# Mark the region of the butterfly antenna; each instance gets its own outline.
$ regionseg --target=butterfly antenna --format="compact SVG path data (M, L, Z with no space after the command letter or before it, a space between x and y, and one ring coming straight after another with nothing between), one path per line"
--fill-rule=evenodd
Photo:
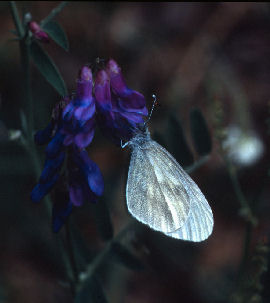
M146 126L150 120L155 106L157 103L157 98L155 94L152 95L153 101L152 107L151 109L147 119L144 123L144 126Z

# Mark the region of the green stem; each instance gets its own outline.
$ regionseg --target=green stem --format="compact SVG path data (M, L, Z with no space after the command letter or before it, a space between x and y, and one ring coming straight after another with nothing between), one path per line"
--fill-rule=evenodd
M71 286L73 296L75 297L76 291L76 287L78 283L79 279L79 275L76 263L73 246L72 243L72 237L70 227L70 221L68 220L65 225L66 239L67 251L69 256L70 266L71 264L72 278L73 276L72 282L73 282ZM71 273L70 274L71 276Z
M67 1L64 1L60 3L57 7L53 9L47 17L40 22L40 25L43 26L47 23L51 21L52 19L56 17L56 15L60 13L62 10L68 3Z
M13 17L14 23L16 27L17 32L21 40L23 38L24 34L24 30L21 22L19 16L16 5L14 1L10 1L10 5L12 17Z
M92 277L100 266L108 257L113 243L118 241L123 238L124 235L130 230L131 230L136 223L134 220L130 220L125 226L106 246L93 260L87 267L86 270L80 278L80 283L78 291L83 287L85 281Z
M185 168L185 171L189 174L196 170L206 163L209 159L209 155L207 155L200 158L200 159L193 164Z
M19 36L20 40L19 45L20 43L21 65L22 65L23 79L24 99L25 107L27 110L27 129L23 130L27 138L27 140L31 141L32 134L33 130L33 113L31 85L30 62L30 45L31 41L27 30L25 30L23 26L19 17L16 5L14 1L11 1L10 4L11 12L17 32Z
M247 265L250 249L251 236L253 228L252 224L248 222L246 225L245 229L245 233L243 242L242 255L239 267L237 279L236 277L236 285L238 286L245 272Z
M28 140L32 142L33 141L32 137L34 129L33 116L33 104L32 100L31 81L30 60L30 43L28 35L26 35L20 42L20 48L21 56L22 68L24 77L23 78L23 82L25 98L25 103L27 111L26 113L27 119L27 134Z
M237 176L235 168L229 161L225 161L227 162L227 167L232 184L236 195L239 202L241 206L240 215L241 215L250 223L254 226L257 224L257 219L254 215L247 200L246 199L243 193L238 179Z

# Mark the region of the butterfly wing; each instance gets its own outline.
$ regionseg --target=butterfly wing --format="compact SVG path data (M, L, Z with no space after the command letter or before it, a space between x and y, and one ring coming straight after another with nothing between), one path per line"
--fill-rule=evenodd
M177 162L169 152L151 139L147 144L147 149L142 149L135 147L132 154L127 186L127 198L129 211L140 221L159 231L163 232L167 235L175 238L197 242L205 240L212 233L213 227L213 217L211 209L206 199L196 184ZM132 197L138 192L140 188L146 188L139 198L132 201ZM173 215L168 215L172 209L174 214L178 218L177 225ZM160 192L165 192L165 200L160 198ZM153 220L161 222L153 227ZM174 207L166 206L169 200ZM147 187L153 189L147 191ZM172 192L174 194L166 194L168 192ZM136 188L132 188L135 184ZM175 228L178 224L179 228ZM136 205L139 200L140 202Z
M156 230L166 233L170 233L176 231L185 224L188 218L191 204L189 195L181 181L181 175L180 166L168 152L164 153L163 148L154 141L151 140L144 143L142 147L138 145L133 146L130 164L126 191L127 205L129 212L138 220Z
M161 161L165 156L169 157L172 161L177 163L178 165L179 181L182 183L188 194L191 204L189 216L187 220L183 226L177 230L166 234L169 236L179 239L191 241L195 242L199 242L204 240L208 238L211 234L213 229L213 216L212 211L205 197L196 184L191 178L177 162L173 157L167 150L162 147L157 143L153 141L153 144L156 145L159 152L156 152L156 160L157 162Z
M190 184L191 188L191 200L191 211L186 223L179 229L171 233L167 233L167 235L178 239L186 240L195 242L199 242L207 239L211 234L213 230L213 223L214 225L213 215L210 207L208 203L203 195L200 191L196 184L191 180L194 184ZM195 186L197 187L195 190Z

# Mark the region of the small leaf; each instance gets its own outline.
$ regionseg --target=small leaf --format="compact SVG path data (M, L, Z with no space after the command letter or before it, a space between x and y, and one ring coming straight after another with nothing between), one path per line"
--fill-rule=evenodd
M64 30L63 29L60 25L60 24L54 21L49 21L51 22L46 23L42 28L56 43L67 51L68 51L69 47L69 45L67 37Z
M211 151L212 147L212 143L210 134L205 120L200 109L197 108L190 111L190 119L191 133L194 144L194 146L199 155L203 156L209 154Z
M184 167L189 166L194 162L193 156L191 151L187 143L180 121L174 114L171 114L169 120L168 125L168 129L169 149L178 162Z
M110 252L115 261L116 261L121 264L132 270L141 270L145 267L144 266L140 260L125 247L121 244L118 242L113 242L111 245L111 250Z
M50 57L45 51L36 41L32 41L31 46L31 56L36 66L45 78L57 91L61 96L65 96L67 94L67 90L63 79L62 78L58 69Z
M107 303L108 301L105 294L102 286L98 279L94 276L92 276L86 280L83 285L83 286L78 292L75 298L74 302L77 303L85 303L89 302L94 303Z

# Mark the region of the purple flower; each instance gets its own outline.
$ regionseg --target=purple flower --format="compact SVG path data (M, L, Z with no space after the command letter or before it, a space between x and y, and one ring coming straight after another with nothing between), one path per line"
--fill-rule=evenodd
M71 213L72 211L72 204L68 199L66 200L63 199L63 197L60 197L62 198L53 204L52 215L52 224L53 230L54 232L58 232L64 224Z
M77 94L64 109L62 115L63 123L63 127L60 132L65 135L64 141L63 142L65 146L70 146L68 145L75 144L79 148L84 148L88 146L92 141L94 136L95 116L95 103L94 99L92 95L92 73L90 69L85 65L80 71L78 80L77 81Z
M98 196L102 195L104 188L104 182L100 171L97 165L89 158L87 152L83 149L90 144L94 136L95 118L95 102L92 93L92 71L85 65L79 72L76 95L72 98L67 97L57 104L53 110L52 119L48 126L44 129L36 133L34 141L38 144L47 144L45 164L38 183L32 191L31 196L32 201L39 202L57 184L55 191L62 193L53 204L53 229L56 233L65 222L66 218L70 215L73 206L81 206L85 201L96 202ZM61 169L66 158L66 164L63 175Z
M28 23L29 30L31 31L33 35L36 39L41 41L42 42L48 43L50 39L49 38L48 34L42 30L38 23L34 21L32 21Z
M93 202L97 202L97 197L102 195L104 189L104 185L103 178L100 171L99 167L89 158L87 152L84 150L80 151L75 148L72 153L71 158L69 162L69 191L70 201L76 206L82 205L85 200L89 200Z
M148 115L148 113L144 96L138 92L128 88L123 78L120 68L115 61L111 59L108 63L105 70L100 70L97 75L95 83L95 95L98 115L97 118L100 128L115 141L115 143L119 144L121 139L124 140L129 140L133 135L134 129L136 129L137 125L144 122L143 117Z

